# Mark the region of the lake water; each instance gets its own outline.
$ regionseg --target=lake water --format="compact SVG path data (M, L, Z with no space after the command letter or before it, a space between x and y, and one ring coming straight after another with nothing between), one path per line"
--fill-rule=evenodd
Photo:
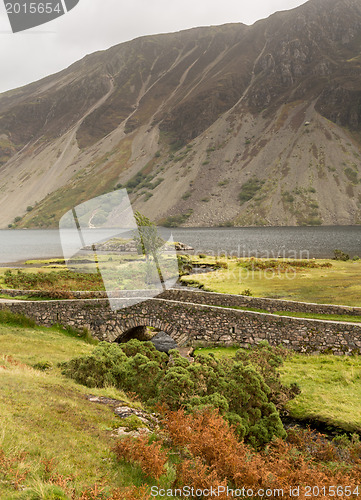
M361 226L330 226L326 227L276 227L254 228L177 228L170 230L163 228L160 231L164 238L168 238L171 232L175 241L180 241L193 247L196 253L203 253L219 255L223 253L230 255L242 257L244 256L304 258L332 258L334 249L339 249L353 256L357 255L361 256ZM62 257L63 254L59 231L55 230L0 230L0 263L13 263L33 258ZM95 236L104 235L97 230L91 230Z

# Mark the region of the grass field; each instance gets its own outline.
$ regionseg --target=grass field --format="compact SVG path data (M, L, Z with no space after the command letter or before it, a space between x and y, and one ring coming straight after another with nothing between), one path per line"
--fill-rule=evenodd
M330 355L309 356L295 355L284 364L280 371L283 382L290 383L296 380L301 387L302 393L287 405L292 416L301 419L313 419L342 428L347 431L354 431L361 432L361 360L360 356L352 357L338 357Z
M308 302L328 304L336 304L352 306L361 306L361 260L353 261L316 260L317 265L330 264L331 267L301 268L284 267L283 263L288 262L283 259L276 260L278 266L260 270L247 268L248 259L217 259L227 265L227 269L222 268L210 273L182 276L182 282L197 286L201 285L205 290L222 293L237 294L250 293L256 297L264 297L286 299ZM204 259L197 259L197 262L215 264L215 258L208 257ZM270 260L262 260L265 264L273 262Z
M212 272L182 276L181 281L186 284L201 287L205 290L223 293L238 294L250 294L256 297L267 297L317 303L361 306L361 260L338 261L330 260L289 261L282 259L232 259L192 256L191 263L213 266L217 264L221 267ZM29 261L20 271L20 278L17 270L11 270L12 280L6 279L6 268L0 268L0 287L25 289L27 285L33 289L88 290L104 290L102 278L97 272L78 274L66 271L66 267L59 258L39 261ZM147 274L146 265L135 256L108 256L99 256L103 275L107 278L107 289L135 289L144 286ZM78 272L89 266L96 272L95 265L77 265ZM45 277L49 273L52 277L47 284ZM255 262L263 268L258 268Z
M0 439L0 500L51 498L67 499L71 497L45 495L54 480L77 493L74 498L80 498L82 492L91 489L114 488L131 485L147 484L147 479L137 466L117 462L111 449L117 439L110 435L121 424L110 407L87 401L86 394L101 395L121 400L133 406L141 405L131 401L123 392L112 389L88 389L62 376L57 363L78 355L91 353L93 346L59 329L37 328L0 324L0 412L1 418ZM33 365L49 367L45 370L37 369ZM16 481L23 486L19 489L16 485ZM21 488L28 488L23 494ZM1 455L3 451L6 459Z
M303 420L313 420L341 428L346 431L361 432L361 357L339 357L331 355L323 355L311 356L294 354L291 358L287 359L280 369L281 379L284 384L298 383L302 392L293 400L289 402L287 407L292 417ZM218 357L224 357L233 356L237 349L235 346L227 348L204 348L196 350L196 352L213 353Z

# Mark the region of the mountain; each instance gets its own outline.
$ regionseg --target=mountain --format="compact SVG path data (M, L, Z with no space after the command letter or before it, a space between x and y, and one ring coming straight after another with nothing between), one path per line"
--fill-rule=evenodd
M55 227L61 216L75 205L117 188L127 187L134 207L159 223L170 225L202 226L225 225L307 225L360 224L361 218L361 0L312 0L298 8L275 14L250 26L235 24L193 29L171 34L143 37L88 56L61 72L29 85L0 95L0 225L4 227L16 220L15 227Z

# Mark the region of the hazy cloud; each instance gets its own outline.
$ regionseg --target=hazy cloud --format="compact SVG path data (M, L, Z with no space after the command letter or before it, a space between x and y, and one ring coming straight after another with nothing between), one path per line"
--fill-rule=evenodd
M43 26L19 33L12 34L5 10L4 3L0 0L0 59L1 67L0 92L26 84L58 71L66 67L88 54L143 35L170 32L198 26L218 25L233 22L242 22L249 25L261 18L267 17L275 11L289 9L305 3L305 0L222 0L183 0L182 2L173 0L134 0L127 2L116 0L80 0L79 4L67 14Z

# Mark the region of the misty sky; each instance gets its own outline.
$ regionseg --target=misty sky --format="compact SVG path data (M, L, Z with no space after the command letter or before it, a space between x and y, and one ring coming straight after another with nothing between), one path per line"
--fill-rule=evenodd
M88 54L143 35L171 32L198 26L216 25L233 22L242 22L246 24L252 24L257 20L268 16L274 12L293 8L305 3L305 0L154 0L81 0L75 8L65 15L40 27L14 34L10 31L10 26L5 9L4 2L0 0L0 92L26 84L63 69Z

